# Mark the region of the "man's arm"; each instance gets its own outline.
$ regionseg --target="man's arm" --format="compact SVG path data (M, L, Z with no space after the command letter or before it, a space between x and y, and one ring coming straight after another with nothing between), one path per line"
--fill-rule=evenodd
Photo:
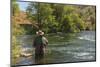
M48 40L44 37L43 36L43 41L45 46L49 45L48 44Z

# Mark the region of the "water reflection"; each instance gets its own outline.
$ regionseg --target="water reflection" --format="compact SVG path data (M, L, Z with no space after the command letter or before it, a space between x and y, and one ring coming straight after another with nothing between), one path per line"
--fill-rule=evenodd
M45 64L45 62L44 57L38 56L39 57L35 57L35 64Z
M35 49L35 64L45 64L45 55L43 47L42 49Z

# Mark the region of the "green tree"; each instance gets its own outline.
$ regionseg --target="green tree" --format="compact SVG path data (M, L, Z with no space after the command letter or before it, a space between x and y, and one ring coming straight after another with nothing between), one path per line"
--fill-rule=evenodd
M19 13L20 11L19 7L16 1L17 0L12 0L11 4L12 2L12 14L13 16Z
M37 24L38 24L38 28L41 29L42 29L46 32L51 31L49 29L50 27L55 25L56 27L57 24L55 20L55 17L51 14L53 13L53 9L52 9L50 4L39 3L35 4L37 3L33 3L29 4L29 5L27 9L28 15L29 18L33 18L34 19L33 17L37 18L35 19ZM55 22L55 24L52 24L52 22ZM34 12L35 12L35 13L34 14ZM30 15L32 16L29 16Z
M13 8L12 13L13 13L12 16L12 64L15 64L18 57L19 57L20 53L20 46L21 46L18 40L17 41L17 36L20 35L24 34L24 29L17 24L18 21L15 20L14 18L15 18L18 13L19 15L20 10L18 4L17 5L16 0L12 0L12 10Z
M74 6L72 5L56 4L40 3L39 3L33 3L29 4L28 8L28 12L30 16L28 17L36 21L35 23L37 23L38 28L41 29L42 29L48 33L53 32L78 32L82 30L85 30L88 26L89 28L93 27L94 29L95 25L95 14L94 10L95 12L95 7L93 6L82 6L80 5L76 6L78 5ZM88 18L90 22L90 24L88 24L88 23Z

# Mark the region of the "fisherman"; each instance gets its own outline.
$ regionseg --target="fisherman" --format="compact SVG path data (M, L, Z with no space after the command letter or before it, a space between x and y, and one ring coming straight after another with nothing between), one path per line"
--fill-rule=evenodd
M45 49L48 43L48 41L44 36L44 32L42 30L38 30L40 31L36 32L37 36L35 37L33 45L35 49L35 59L40 59L44 57L44 55Z

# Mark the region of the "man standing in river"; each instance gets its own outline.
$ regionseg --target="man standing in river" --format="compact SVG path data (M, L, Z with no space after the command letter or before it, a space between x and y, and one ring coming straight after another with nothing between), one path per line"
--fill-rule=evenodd
M38 30L40 31L36 32L37 36L34 38L34 42L33 45L35 49L35 59L42 59L44 56L44 52L46 47L48 43L48 40L43 36L44 34L45 33L41 31L43 30Z

